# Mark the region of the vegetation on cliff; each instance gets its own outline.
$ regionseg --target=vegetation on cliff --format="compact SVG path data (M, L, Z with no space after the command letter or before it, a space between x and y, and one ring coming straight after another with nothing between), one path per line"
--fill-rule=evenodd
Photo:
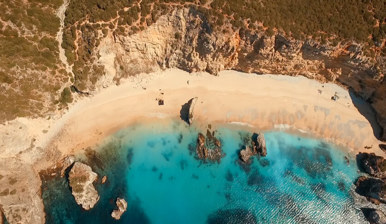
M301 40L309 39L332 46L342 42L353 42L360 43L362 51L372 59L380 55L385 58L386 7L383 0L347 0L337 1L321 0L317 1L305 0L288 0L278 1L262 0L258 1L248 0L239 1L211 0L113 0L109 1L99 0L82 0L70 1L65 16L62 46L65 50L65 54L74 74L74 78L66 72L65 67L59 59L59 49L56 37L60 24L56 12L64 2L60 0L14 0L0 3L0 44L4 47L0 51L0 123L21 116L45 115L72 102L71 92L67 89L63 89L70 81L78 91L92 91L105 70L104 66L97 62L100 56L97 51L101 39L110 34L114 36L128 36L145 29L161 17L177 8L189 8L201 16L208 24L207 31L219 34L233 32L242 35L247 32L257 32L264 33L268 36L278 33L285 37ZM174 35L176 41L184 37L177 31Z
M44 0L46 1L34 0L24 1L18 0L0 1L0 109L0 122L13 119L19 116L28 116L45 115L47 112L55 110L55 103L63 83L68 80L68 76L60 62L58 55L59 53L58 44L55 38L59 28L59 20L55 14L58 7L62 4L62 0Z

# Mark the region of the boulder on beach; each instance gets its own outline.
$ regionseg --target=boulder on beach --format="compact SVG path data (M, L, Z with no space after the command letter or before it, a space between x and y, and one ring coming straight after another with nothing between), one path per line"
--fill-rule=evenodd
M111 214L112 218L116 219L114 220L119 220L123 214L127 209L127 202L122 198L117 198L116 203L117 209L113 210L113 212Z
M98 175L94 172L92 170L89 166L80 162L75 162L69 173L69 181L72 193L78 205L81 205L83 209L88 210L92 209L99 200L99 196L93 184L93 182L97 179Z
M190 125L192 124L194 117L194 109L196 102L199 99L196 97L193 98L188 101L188 102L183 105L182 106L180 112L180 118L184 121L188 123Z

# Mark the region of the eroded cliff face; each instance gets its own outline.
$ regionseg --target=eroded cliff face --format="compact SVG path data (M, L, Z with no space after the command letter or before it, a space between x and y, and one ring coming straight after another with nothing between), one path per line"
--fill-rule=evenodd
M381 139L386 140L386 131L381 130L386 128L386 106L385 102L386 86L384 75L386 68L384 61L385 57L382 53L372 58L364 56L361 44L349 42L341 43L336 46L324 45L312 40L295 40L280 34L267 35L261 32L246 30L240 30L234 31L230 25L225 25L220 29L213 30L204 16L192 8L181 8L159 18L157 22L141 32L131 35L119 35L109 31L107 35L103 35L99 38L100 43L93 53L98 60L89 63L104 67L104 75L98 80L96 85L87 85L88 90L116 83L122 78L144 72L149 72L159 69L176 67L190 72L203 71L215 74L224 69L234 69L249 72L294 75L301 75L324 82L335 82L351 89L353 93L358 95L371 104L376 114L378 124L383 128L379 129L374 128L375 132ZM380 49L384 49L384 41Z

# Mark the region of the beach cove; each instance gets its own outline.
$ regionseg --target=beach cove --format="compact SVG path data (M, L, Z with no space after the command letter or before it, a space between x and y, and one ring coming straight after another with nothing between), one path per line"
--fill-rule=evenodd
M51 167L66 156L80 154L89 149L96 149L105 139L121 130L134 125L168 122L172 119L179 119L181 107L194 97L198 98L194 111L194 127L204 132L209 124L215 129L225 125L252 132L261 131L284 131L294 133L300 136L317 138L335 144L353 155L361 151L374 152L379 155L385 154L378 147L379 142L374 135L372 126L353 104L353 100L348 91L334 84L324 84L302 77L293 77L277 75L265 75L249 74L233 71L220 72L219 76L213 76L206 73L189 73L176 69L171 69L148 74L143 74L123 80L120 85L105 88L89 97L82 97L62 115L56 115L49 119L19 119L9 122L1 131L5 133L16 133L9 139L4 133L1 144L6 151L1 156L5 167L16 167L12 173L16 175L22 170L27 170L31 179L36 180L17 184L30 186L29 191L25 192L34 206L36 214L40 215L43 211L43 203L39 195L34 192L41 192L38 173ZM25 198L14 198L13 203L21 203ZM335 95L340 97L335 101L330 98ZM17 157L16 162L6 158ZM164 104L160 105L160 99Z
M179 118L182 105L194 97L198 98L194 111L194 119L196 124L204 129L209 124L241 124L246 128L258 130L285 130L306 133L347 148L353 152L363 151L366 146L368 152L383 153L378 146L380 142L374 135L370 124L354 105L348 91L341 87L330 83L323 84L303 77L294 77L278 75L266 75L248 74L235 71L224 71L217 76L213 76L206 73L189 73L176 69L172 69L150 74L143 74L125 81L120 85L107 88L99 93L76 104L63 118L64 122L58 122L59 127L54 127L55 136L47 147L54 147L64 155L76 153L77 150L83 149L94 145L116 131L135 123L141 122L145 123L164 118ZM339 98L336 102L331 99L336 93ZM159 105L158 99L164 100L164 105Z

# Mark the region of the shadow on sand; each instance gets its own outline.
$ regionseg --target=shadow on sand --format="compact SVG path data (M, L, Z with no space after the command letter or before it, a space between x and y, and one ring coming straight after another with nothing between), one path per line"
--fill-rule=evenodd
M349 89L349 94L354 105L358 110L369 122L373 130L373 133L375 137L379 140L380 140L383 131L376 119L376 115L374 110L370 104L363 99L357 95L356 95L352 89Z

